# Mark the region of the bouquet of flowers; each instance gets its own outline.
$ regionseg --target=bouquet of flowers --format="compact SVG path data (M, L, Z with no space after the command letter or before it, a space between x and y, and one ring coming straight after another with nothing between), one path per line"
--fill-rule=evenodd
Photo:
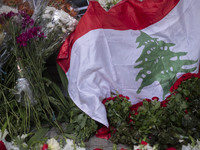
M26 143L26 139L31 135L25 134L18 136L10 142L7 141L6 138L8 136L8 132L6 129L3 133L0 129L0 146L1 150L23 150L21 149L26 150L34 149L41 150L78 150L84 150L86 149L82 146L76 145L74 140L61 138L60 137L59 141L54 138L40 137L39 136L41 136L41 133L40 135L36 135L36 134L27 142ZM37 136L38 139L36 139L41 141L36 144L34 145L31 143L34 143L33 139L37 138L36 137ZM30 146L31 145L33 146Z
M200 138L200 95L200 74L190 73L186 73L176 81L170 89L171 93L164 101L160 102L157 96L150 99L144 99L143 101L133 105L128 101L128 97L122 95L118 95L113 97L106 98L103 102L107 110L107 114L110 126L111 136L111 140L115 143L120 143L132 146L140 144L143 141L154 147L159 150L168 149L166 148L172 147L175 149L179 149L186 145L190 143L194 146L197 142L194 142Z
M45 65L46 59L58 50L64 39L75 27L77 20L68 17L68 23L72 26L65 26L66 33L62 32L62 27L58 26L59 22L54 21L55 26L51 28L47 26L49 20L43 17L46 5L42 5L40 11L34 12L33 17L20 7L18 1L14 0L10 0L8 1L4 1L4 5L0 8L0 33L1 37L0 50L0 99L1 103L0 110L0 128L8 128L9 136L13 137L24 133L28 133L35 128L41 128L43 124L52 125L57 125L61 130L59 123L63 121L63 120L67 122L69 118L68 113L69 107L69 103L63 95L61 91L58 87L48 76ZM13 8L15 5L19 10Z

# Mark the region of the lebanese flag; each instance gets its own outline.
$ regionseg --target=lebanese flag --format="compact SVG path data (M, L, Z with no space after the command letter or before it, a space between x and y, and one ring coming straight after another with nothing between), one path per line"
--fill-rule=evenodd
M157 96L162 101L165 97L169 95L169 89L177 79L183 74L187 72L197 73L199 68L200 48L200 0L145 0L141 2L138 0L123 0L106 12L97 1L90 1L87 11L80 21L75 31L66 39L61 48L57 58L57 62L65 72L68 79L68 91L75 104L93 119L107 126L108 124L105 107L102 103L103 99L109 96L111 92L118 93L128 96L133 104L138 102L146 98L150 98Z

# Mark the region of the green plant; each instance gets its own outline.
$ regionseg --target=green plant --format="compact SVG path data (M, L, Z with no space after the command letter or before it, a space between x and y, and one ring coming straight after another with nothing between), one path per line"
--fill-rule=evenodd
M141 102L130 106L130 102L124 97L126 96L119 95L115 97L108 98L103 101L105 104L108 116L110 127L112 134L111 140L115 143L121 143L129 145L138 145L143 139L152 146L154 145L158 145L158 149L162 150L170 147L174 147L181 150L182 145L186 145L192 141L200 138L200 94L199 90L200 86L200 74L185 73L182 77L177 80L170 90L172 93L164 101L160 102L158 98L154 97L151 99L145 99Z

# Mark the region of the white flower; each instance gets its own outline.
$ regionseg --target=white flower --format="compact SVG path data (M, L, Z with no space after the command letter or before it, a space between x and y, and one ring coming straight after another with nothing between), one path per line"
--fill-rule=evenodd
M26 140L24 139L29 135L27 134L22 134L20 138L19 134L18 137L17 135L18 139L22 140Z
M147 145L143 145L135 146L134 145L133 150L141 149L142 150L157 150L157 146L156 145L152 147L148 144Z
M19 150L19 148L13 145L15 144L12 142L7 142L5 139L6 135L7 137L8 132L5 128L5 131L2 133L1 129L0 132L0 141L3 141L5 145L5 147L9 150Z
M87 150L84 148L82 148L78 146L75 144L74 144L73 140L67 139L66 140L67 145L66 143L65 147L61 150Z
M8 150L21 150L19 148L15 146L13 142L9 142L3 141L5 145L5 146L7 149Z
M61 148L58 142L53 138L52 138L47 141L48 147L50 150L61 150Z
M66 33L68 31L72 32L75 28L78 23L78 21L69 15L69 14L62 10L57 10L56 8L47 6L45 10L45 13L41 16L45 19L51 19L49 23L47 25L47 29L48 27L50 31L56 26L62 27L61 28L63 33Z
M195 141L197 142L195 146L193 146L190 144L186 145L188 146L184 145L182 146L182 150L200 150L200 141L199 140Z
M5 137L6 137L8 133L9 132L5 129L3 133L2 132L0 129L0 140L5 141Z
M107 8L111 7L120 1L122 0L98 0L98 1L102 7L106 10L107 10Z
M4 5L3 4L1 8L0 6L0 14L3 13L9 13L11 11L15 13L19 12L18 11L18 10L8 6Z

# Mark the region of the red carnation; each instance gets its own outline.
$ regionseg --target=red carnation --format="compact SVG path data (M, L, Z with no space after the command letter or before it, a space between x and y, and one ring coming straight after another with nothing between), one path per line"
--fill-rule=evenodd
M196 77L200 78L200 73L195 74L197 73L195 73L191 75L194 77Z
M152 97L152 100L154 100L158 101L160 99L157 97Z
M103 99L102 103L105 104L107 101L107 99Z
M176 148L172 147L168 148L165 150L176 150Z
M147 102L151 102L151 100L146 98L145 100L144 98L144 102L146 99Z
M7 150L3 141L0 141L0 150Z
M197 74L188 72L188 73L182 75L174 84L170 89L170 92L173 92L174 89L175 91L182 82L183 81L185 81L191 78L192 77L196 77L200 78L200 74Z
M189 97L186 97L185 100L188 101L189 99Z
M168 100L171 96L172 95L168 95L165 100Z
M124 97L128 100L131 99L127 96Z
M143 145L147 145L148 143L144 141L141 141L142 146Z
M167 107L167 103L170 101L166 99L167 100L162 101L161 103L161 107Z
M105 126L103 126L103 127L98 130L97 129L96 137L104 139L109 139L111 136L110 129Z
M44 144L42 148L42 150L48 150L48 145L46 144Z
M135 116L139 114L138 113L136 110L135 115Z
M121 94L119 94L119 97L125 97Z
M134 122L132 119L129 119L129 123Z

